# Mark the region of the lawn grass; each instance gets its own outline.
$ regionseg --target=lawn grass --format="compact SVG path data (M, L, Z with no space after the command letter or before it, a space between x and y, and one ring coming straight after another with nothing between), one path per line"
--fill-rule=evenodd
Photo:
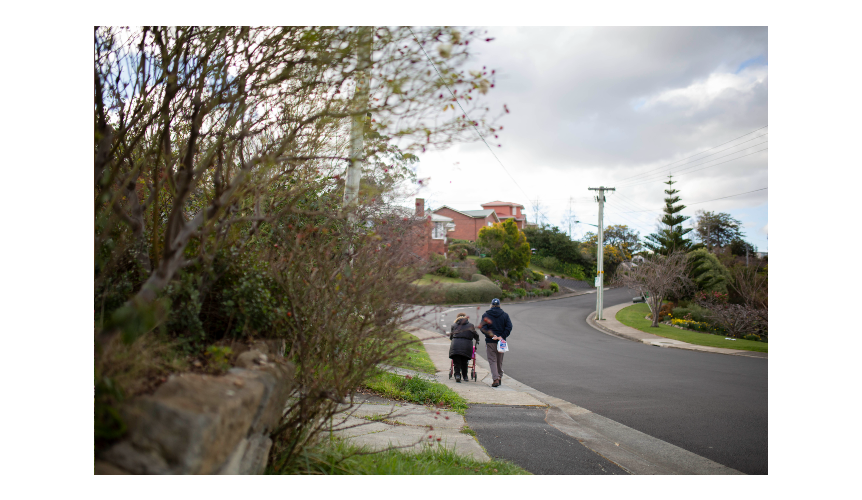
M415 377L406 377L386 372L382 372L365 381L365 388L374 392L386 398L427 405L435 405L444 407L463 415L468 407L466 400L454 391L442 384Z
M548 276L554 275L553 276L565 279L577 280L577 278L567 276L557 271L548 270L535 264L531 262L528 267L533 270L540 272Z
M437 283L467 283L467 281L460 278L455 278L439 276L431 274L425 274L419 279L414 281L413 284L420 285L431 285Z
M305 452L303 457L296 461L296 469L278 472L284 474L370 475L529 475L529 472L507 461L497 459L486 462L480 462L468 456L459 455L450 449L431 445L420 451L391 450L376 452L339 440L324 442ZM269 465L265 474L276 474Z
M432 374L436 373L436 367L430 358L421 342L415 342L404 347L388 364L397 367ZM407 332L398 331L398 340L403 341L411 341L418 340L415 336Z
M758 352L768 352L768 343L741 339L731 340L725 340L724 336L691 331L680 329L659 323L658 328L651 328L651 321L644 317L650 313L649 308L646 304L641 303L624 308L617 313L616 319L626 325L644 332L692 344L713 347L717 347Z

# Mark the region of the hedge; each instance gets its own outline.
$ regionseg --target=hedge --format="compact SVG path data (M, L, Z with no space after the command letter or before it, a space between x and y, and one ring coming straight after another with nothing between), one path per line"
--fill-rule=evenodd
M412 285L422 287L421 294L423 303L455 303L459 304L474 303L489 303L494 298L502 297L502 290L485 276L478 274L473 274L469 283L441 283L433 285Z

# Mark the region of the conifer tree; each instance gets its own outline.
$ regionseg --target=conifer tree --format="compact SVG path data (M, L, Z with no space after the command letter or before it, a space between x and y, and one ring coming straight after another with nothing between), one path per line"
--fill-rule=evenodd
M687 207L678 203L681 198L676 194L680 192L672 186L677 182L672 180L672 175L669 175L669 179L666 183L668 187L664 192L666 193L664 215L661 221L666 227L658 232L646 236L645 247L658 254L667 255L677 250L686 252L693 249L692 242L684 237L687 233L691 232L693 228L683 228L682 223L691 217L678 214Z

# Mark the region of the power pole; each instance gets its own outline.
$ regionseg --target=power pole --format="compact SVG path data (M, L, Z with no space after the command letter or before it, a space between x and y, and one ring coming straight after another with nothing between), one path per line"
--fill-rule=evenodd
M361 112L368 108L370 85L370 76L368 70L371 64L371 41L372 27L366 26L358 29L358 41L356 83L352 106L353 113L351 125L349 163L347 169L343 206L348 212L348 221L355 222L356 217L351 209L357 204L364 157L364 128L367 114Z
M590 190L594 190L598 191L597 200L599 204L598 223L598 238L597 261L597 292L596 315L597 320L603 320L603 290L604 282L603 259L603 205L605 200L604 191L615 191L615 188L607 188L602 186L598 188L587 188Z

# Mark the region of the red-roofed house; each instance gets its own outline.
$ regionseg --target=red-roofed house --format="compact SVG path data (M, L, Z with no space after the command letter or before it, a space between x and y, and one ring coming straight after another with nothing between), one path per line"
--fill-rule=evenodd
M472 241L477 240L479 230L483 227L490 226L494 223L501 222L494 209L474 210L457 210L444 205L444 206L433 211L432 213L452 219L454 223L454 231L448 232L448 237L454 239L462 239Z
M524 206L516 203L499 201L494 201L480 205L484 209L492 209L500 220L503 221L507 219L514 219L518 228L522 231L527 224L526 219L526 214L521 212Z

